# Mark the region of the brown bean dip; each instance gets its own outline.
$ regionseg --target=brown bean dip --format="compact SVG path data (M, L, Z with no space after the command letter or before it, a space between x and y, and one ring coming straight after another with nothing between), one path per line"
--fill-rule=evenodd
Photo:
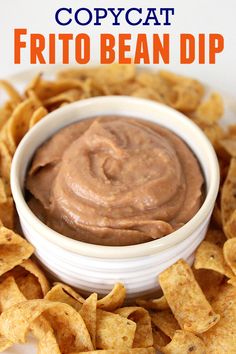
M103 116L81 121L62 129L41 146L36 152L26 179L26 189L30 192L28 202L31 209L45 224L63 235L85 242L103 245L133 245L153 240L169 234L182 226L192 218L201 206L203 195L202 191L203 177L197 160L189 148L180 138L170 131L154 123L133 118L113 116Z

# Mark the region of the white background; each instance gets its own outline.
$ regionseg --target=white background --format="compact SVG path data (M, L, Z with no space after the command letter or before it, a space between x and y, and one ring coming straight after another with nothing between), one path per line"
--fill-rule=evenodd
M65 0L43 0L39 1L33 0L0 0L0 77L6 76L30 67L29 62L29 52L24 49L23 62L21 65L14 65L14 42L13 38L14 28L27 28L29 32L36 32L44 34L66 32L75 34L86 31L91 36L92 50L92 62L99 62L98 38L99 32L128 33L146 32L150 34L155 32L162 33L171 32L172 43L171 50L171 64L165 66L180 73L191 75L199 79L204 81L217 89L222 89L232 95L236 96L236 26L235 22L236 6L236 0L163 0L159 1L149 0L127 0L123 1L119 0L89 0L85 1ZM108 19L102 27L95 27L91 25L82 28L75 23L65 27L59 26L54 19L55 13L58 8L67 6L75 8L86 7L91 9L95 7L123 7L127 8L132 7L175 7L175 15L172 19L172 26L167 27L165 26L143 26L133 27L129 26L123 21L122 26L114 28ZM223 53L219 54L215 65L206 64L202 65L196 63L188 65L179 64L179 56L178 37L180 33L220 33L224 35L225 41L225 48ZM58 62L60 62L60 47L58 47Z

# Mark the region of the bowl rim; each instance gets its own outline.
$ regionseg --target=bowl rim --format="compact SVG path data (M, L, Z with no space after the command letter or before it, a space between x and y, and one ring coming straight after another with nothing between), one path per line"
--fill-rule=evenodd
M165 249L172 247L185 239L198 228L211 212L218 192L220 175L218 161L213 147L208 139L201 129L186 116L170 107L163 104L146 99L127 96L99 96L74 102L58 109L50 113L28 131L19 144L14 155L11 168L11 185L12 193L17 209L20 210L19 218L23 220L42 237L54 244L67 250L84 256L100 258L112 258L121 259L138 257L142 257L160 252ZM154 109L157 108L168 115L168 113L177 116L179 124L183 123L195 131L207 147L210 158L211 169L215 171L211 174L211 178L208 189L203 204L193 218L191 219L179 229L170 234L158 239L144 243L134 245L122 246L107 246L91 244L73 239L63 235L50 228L41 221L33 213L26 202L20 186L19 177L20 166L22 159L26 156L22 156L22 151L25 145L29 144L33 136L45 129L49 121L53 120L57 116L58 112L67 114L75 108L80 108L87 105L102 105L102 103L114 102L116 101L127 105L131 100L133 104L152 105ZM199 163L201 164L201 160L198 156ZM28 163L30 158L26 158Z

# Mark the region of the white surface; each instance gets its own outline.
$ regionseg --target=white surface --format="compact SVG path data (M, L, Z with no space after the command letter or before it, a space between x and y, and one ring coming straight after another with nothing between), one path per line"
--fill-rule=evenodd
M178 72L195 77L209 84L212 88L226 91L226 93L236 96L236 73L235 69L236 55L236 47L235 24L236 0L229 0L225 1L219 0L165 0L161 1L149 0L145 2L142 0L127 0L121 4L120 0L112 0L112 7L175 7L175 14L171 26L160 26L157 28L153 26L139 27L131 27L122 22L122 26L115 28L107 24L99 27L89 26L82 28L73 23L65 28L56 24L54 18L55 12L59 7L70 6L77 8L85 6L91 9L94 7L111 7L111 0L89 0L85 2L57 0L43 0L39 1L25 0L14 0L0 1L0 2L0 22L1 26L0 37L0 77L8 75L29 68L29 54L27 50L24 56L22 65L14 65L13 58L14 51L13 42L13 32L14 28L27 28L28 32L48 34L49 32L54 33L66 32L77 33L84 31L91 36L92 44L92 57L94 62L98 62L98 35L103 32L120 33L146 33L151 34L155 32L160 33L170 33L172 37L171 48L171 64L164 67ZM225 48L223 53L219 54L215 65L200 65L196 63L188 65L179 64L179 53L178 38L180 33L191 33L195 34L202 33L220 33L224 35L225 39ZM58 46L58 60L61 48ZM159 68L156 64L155 68Z
M11 347L5 351L3 352L6 354L36 354L37 352L37 343L35 339L31 337L28 338L27 344L15 345ZM51 354L49 353L44 353L47 354Z

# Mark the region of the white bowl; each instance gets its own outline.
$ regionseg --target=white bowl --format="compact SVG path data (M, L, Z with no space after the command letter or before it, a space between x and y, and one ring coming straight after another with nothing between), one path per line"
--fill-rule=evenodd
M199 128L182 114L164 105L147 100L122 96L109 96L92 98L74 103L59 109L51 113L28 132L19 145L13 159L11 174L11 186L22 229L26 237L35 247L37 257L50 273L60 280L88 292L96 291L101 294L107 293L117 281L124 282L129 297L138 296L153 292L159 288L158 275L181 257L191 263L193 259L194 252L204 237L206 232L217 194L219 185L219 171L218 162L213 147ZM198 212L191 220L178 230L169 235L162 238L142 244L129 246L102 246L85 243L64 236L51 229L41 222L31 211L24 199L24 184L26 172L35 150L47 139L60 129L67 125L89 117L111 114L131 116L153 121L173 131L185 141L195 154L198 159L205 177L206 196L203 204Z

